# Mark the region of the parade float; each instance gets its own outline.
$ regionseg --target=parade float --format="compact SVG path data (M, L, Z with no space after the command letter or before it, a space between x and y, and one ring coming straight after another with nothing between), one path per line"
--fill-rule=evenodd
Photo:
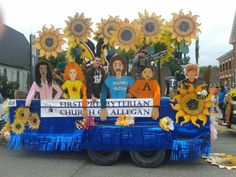
M10 136L9 149L21 149L46 152L51 151L77 151L86 150L90 159L96 164L103 165L112 165L117 161L122 151L128 151L135 164L144 167L155 167L161 164L169 151L171 160L194 160L209 155L211 150L209 109L212 105L210 93L206 84L199 82L198 86L190 82L180 82L175 94L172 98L161 96L160 89L156 76L161 65L177 57L181 54L187 54L192 40L197 38L200 26L197 22L197 16L190 13L184 14L182 10L178 13L173 13L173 19L166 22L161 16L157 16L154 12L150 14L145 9L145 13L139 13L139 18L131 22L127 19L122 20L117 16L101 20L96 31L91 28L92 23L90 18L86 18L83 13L77 13L72 17L68 17L63 35L60 29L44 26L35 42L34 48L39 52L39 63L35 70L36 78L31 88L26 100L9 100L8 105L10 109L10 121L7 125L6 129L10 130ZM95 57L100 57L103 68L108 72L101 89L101 99L87 98L86 92L90 89L87 73ZM54 81L49 66L40 62L54 63L58 60L63 61L59 65L64 77L61 85ZM50 87L46 93L40 90L45 86L43 78ZM66 51L62 51L61 47L65 42L65 38L68 43ZM140 58L135 58L135 54L144 52ZM89 40L93 31L94 38ZM194 71L196 81L198 73ZM92 41L97 41L96 48ZM97 83L101 81L100 76L93 80L100 79ZM64 53L64 59L60 59ZM192 73L191 69L186 72Z

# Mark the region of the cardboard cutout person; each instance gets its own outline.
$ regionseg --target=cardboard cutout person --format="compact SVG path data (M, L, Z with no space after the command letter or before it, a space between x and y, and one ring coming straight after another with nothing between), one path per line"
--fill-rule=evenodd
M106 104L106 97L108 92L109 92L110 98L115 98L120 99L128 97L130 95L127 95L128 88L132 86L134 82L134 80L129 76L124 76L124 75L126 71L126 64L124 58L120 56L114 56L110 61L110 70L111 76L109 76L106 78L102 87L101 98L101 113L100 115L102 120L106 120L107 115Z
M141 75L142 73L143 80L139 80L135 81L134 85L130 88L130 92L134 97L139 98L153 98L153 104L152 117L155 121L159 116L159 112L158 108L160 104L160 96L161 98L160 91L160 87L157 81L152 79L154 74L153 71L153 69L149 66L145 66L142 70Z
M185 73L186 79L182 80L181 83L185 84L183 85L188 84L192 84L194 87L201 84L204 84L204 81L198 78L199 74L199 66L196 64L187 64L184 69L185 71Z
M25 106L28 107L29 107L33 98L37 95L38 95L39 99L58 99L61 97L62 93L62 91L58 85L53 81L52 77L52 73L49 65L47 62L43 61L44 62L38 62L35 69L35 80L33 83L27 96ZM29 109L25 109L25 115L28 116L29 116L30 112ZM55 96L53 98L53 90L57 91L56 92Z
M69 62L66 67L64 73L64 79L67 80L63 83L62 87L63 91L67 90L68 94L64 93L63 92L63 97L65 98L76 99L80 99L81 97L81 91L83 96L82 101L83 113L83 117L86 117L87 108L86 110L87 104L87 95L86 91L87 89L84 83L85 80L84 77L83 73L80 67L77 63L73 62Z

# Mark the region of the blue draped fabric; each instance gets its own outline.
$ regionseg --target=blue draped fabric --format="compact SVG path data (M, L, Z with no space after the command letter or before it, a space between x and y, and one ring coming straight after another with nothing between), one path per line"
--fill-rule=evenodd
M99 118L95 118L96 126L92 127L88 130L78 130L75 125L75 120L82 120L82 117L49 117L51 118L44 117L39 119L41 122L38 130L30 130L26 125L26 130L20 135L11 134L9 149L20 149L21 147L27 150L46 151L77 151L85 149L106 150L150 150L167 149L172 150L171 160L184 160L200 158L200 155L208 155L210 152L210 122L208 117L207 124L203 127L201 121L197 122L202 126L199 128L189 122L180 127L180 123L174 125L174 131L164 131L159 126L159 120L153 120L150 118L135 118L135 126L125 127L114 125L117 118L109 117L107 121L103 122ZM168 98L163 98L159 109L160 111L160 118L168 116L175 121L175 111L171 109ZM13 122L16 108L24 105L24 100L17 100L17 107L10 107L10 117L11 123ZM31 106L31 112L36 112L40 117L40 100L33 100ZM182 121L180 117L179 121Z
M210 141L206 140L197 139L191 140L186 140L181 139L183 140L174 140L173 143L172 147L171 160L195 160L200 159L201 156L208 156L211 150Z

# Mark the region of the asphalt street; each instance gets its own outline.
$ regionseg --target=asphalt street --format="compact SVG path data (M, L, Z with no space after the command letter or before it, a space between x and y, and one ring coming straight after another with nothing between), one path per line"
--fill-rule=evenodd
M0 177L112 177L154 177L208 177L236 177L236 169L230 171L225 169L221 169L216 166L211 165L202 159L195 161L171 161L167 158L161 166L157 168L142 168L135 166L130 158L128 153L124 153L118 163L112 166L97 166L91 163L85 151L77 153L71 152L70 153L64 152L42 153L36 152L14 151L9 151L6 146L2 144L0 147ZM212 152L230 153L236 155L236 131L222 131L221 129L218 139L212 143Z

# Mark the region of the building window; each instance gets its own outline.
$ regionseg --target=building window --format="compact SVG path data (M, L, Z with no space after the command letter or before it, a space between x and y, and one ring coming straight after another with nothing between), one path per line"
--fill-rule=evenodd
M225 71L225 64L223 64L223 68L222 71Z
M4 69L4 76L8 77L7 76L7 71L5 67Z
M229 69L231 69L231 61L229 61Z
M19 84L20 80L20 74L18 69L17 72L17 80L16 80Z
M225 63L226 67L226 72L228 69L228 62Z

